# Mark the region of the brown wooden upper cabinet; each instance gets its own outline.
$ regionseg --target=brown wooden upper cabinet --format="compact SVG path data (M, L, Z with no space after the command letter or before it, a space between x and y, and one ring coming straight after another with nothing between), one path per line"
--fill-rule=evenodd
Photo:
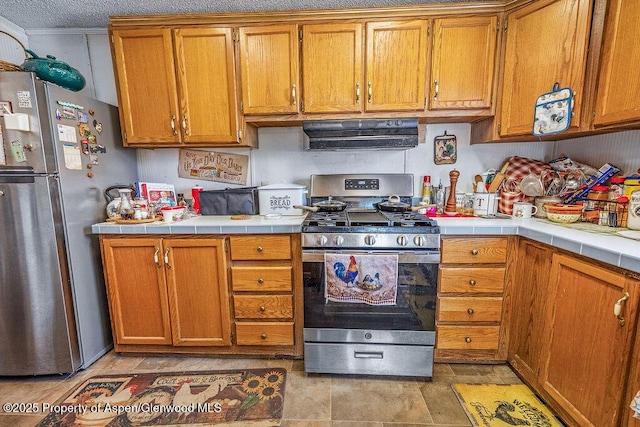
M362 100L364 96L364 74L363 25L359 23L337 23L332 24L311 24L302 26L302 71L303 93L303 112L308 113L350 113L362 111Z
M302 61L303 103L305 113L349 113L385 111L408 111L423 110L425 97L427 21L422 20L359 23L305 24L302 30Z
M298 24L293 24L244 27L239 28L239 44L242 91L243 113L248 114L278 114L297 113L299 109L299 51Z
M411 20L407 21L371 22L366 24L366 89L365 96L366 100L364 110L368 112L425 110L426 96L427 30L428 20Z
M609 0L605 28L603 53L601 57L595 109L594 126L601 127L622 124L629 124L640 121L640 75L632 68L640 64L640 44L638 44L638 23L640 19L640 3L636 0Z
M573 116L571 128L575 129L579 126L585 76L591 17L591 0L538 0L508 14L503 77L503 86L501 94L501 112L498 130L500 136L531 135L534 115L534 107L537 98L544 93L551 91L557 81L560 87L571 87L574 92Z
M498 20L497 16L476 16L472 17L434 18L434 23L431 71L431 86L429 102L429 110L447 110L488 109L492 107L492 102L496 52L498 34L497 30Z
M183 144L205 145L214 144L235 144L240 142L236 95L236 82L232 33L231 28L183 28L177 29L150 28L146 29L116 29L112 31L114 63L118 85L118 91L124 146L175 146Z

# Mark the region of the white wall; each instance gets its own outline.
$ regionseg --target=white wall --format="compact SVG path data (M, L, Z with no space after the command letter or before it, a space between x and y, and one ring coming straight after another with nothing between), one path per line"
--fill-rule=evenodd
M307 184L310 174L329 173L357 173L378 172L413 173L415 178L415 194L419 195L422 175L429 174L436 185L441 178L444 185L448 185L450 171L454 168L461 172L457 190L470 192L473 176L490 168L499 168L509 156L516 155L548 161L563 153L575 160L598 168L606 162L616 165L629 174L640 168L640 130L553 142L508 143L469 145L470 124L448 124L443 125L427 125L423 130L423 139L418 147L407 151L337 152L305 152L302 147L303 134L301 127L259 128L259 149L218 149L218 151L247 155L251 158L247 185L258 185L268 182L287 182ZM87 78L87 86L82 92L117 106L117 99L110 50L106 29L28 30L28 45L39 55L51 54L77 68ZM140 180L174 183L179 191L189 194L192 186L199 183L206 189L221 189L230 185L179 178L177 173L178 149L140 149L138 153L138 172ZM445 132L457 136L458 160L456 164L436 166L433 161L433 138ZM0 19L0 29L4 26L19 35L24 33L14 25Z

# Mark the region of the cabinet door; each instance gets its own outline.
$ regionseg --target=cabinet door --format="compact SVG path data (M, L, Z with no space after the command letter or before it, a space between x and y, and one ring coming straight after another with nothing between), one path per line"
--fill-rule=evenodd
M179 113L171 31L167 29L138 29L134 30L116 30L112 32L114 64L117 82L121 124L124 130L123 141L125 145L134 144L138 145L165 143L173 144L181 141L178 129Z
M130 239L104 239L102 245L103 259L114 337L117 344L172 344L166 284L163 265L161 240L148 238L132 238Z
M631 346L636 327L636 318L639 293L636 286L631 286L632 281L624 276L575 258L556 254L553 259L550 275L550 288L546 298L554 304L548 311L546 320L548 341L543 351L544 365L542 369L541 382L544 388L580 425L609 426L618 426ZM622 305L621 315L625 320L623 324L613 313L615 303L626 294L630 296Z
M163 254L168 284L173 340L173 345L206 346L221 346L230 345L230 320L226 254L224 250L224 239L165 239Z
M604 40L604 48L600 63L600 68L594 125L603 126L640 120L640 77L634 68L640 63L640 46L637 42L640 35L637 24L640 20L640 2L633 0L609 0L608 5L607 19Z
M500 136L508 136L532 134L535 101L543 93L550 92L557 81L560 87L571 87L574 91L574 104L571 128L576 128L579 124L590 27L591 0L540 0L515 11L508 16L503 78L502 103L500 126Z
M497 16L480 16L476 17L448 18L434 19L434 28L431 81L431 96L429 102L429 108L433 110L490 108L492 104L492 94L497 33L496 29L497 21Z
M244 114L298 113L299 81L298 71L299 51L297 24L251 27L243 27L239 29L243 108Z
M180 126L185 143L230 143L238 141L238 131L233 39L231 28L183 28L174 30L175 40L175 55L178 65L178 85L181 103Z
M511 296L511 310L508 360L521 375L531 384L537 383L541 364L541 352L543 344L546 340L543 334L544 329L546 304L549 300L547 289L551 265L552 251L544 245L521 238L518 248L518 257L516 273L508 292Z
M303 26L302 57L302 75L304 107L304 113L322 113L361 112L361 99L364 92L362 87L363 77L363 28L361 24L355 23L339 24L312 24Z
M372 22L366 24L366 73L367 81L365 111L409 111L424 110L426 97L425 84L426 80L427 34L427 20L413 20L411 21Z

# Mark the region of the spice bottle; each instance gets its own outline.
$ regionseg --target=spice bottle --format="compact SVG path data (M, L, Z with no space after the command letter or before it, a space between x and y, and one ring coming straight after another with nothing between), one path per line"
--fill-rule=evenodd
M609 189L608 200L615 201L620 197L624 195L624 185L625 177L614 177L610 179L610 185Z

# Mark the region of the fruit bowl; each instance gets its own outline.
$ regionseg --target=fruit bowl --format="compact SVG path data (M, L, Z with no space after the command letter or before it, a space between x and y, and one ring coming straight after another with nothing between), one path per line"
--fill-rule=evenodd
M581 217L581 212L570 212L564 213L552 212L547 209L547 218L551 221L559 223L572 223L578 221Z
M553 203L549 203L544 205L546 211L548 212L560 214L576 214L580 215L582 213L583 207L582 205L568 205Z

